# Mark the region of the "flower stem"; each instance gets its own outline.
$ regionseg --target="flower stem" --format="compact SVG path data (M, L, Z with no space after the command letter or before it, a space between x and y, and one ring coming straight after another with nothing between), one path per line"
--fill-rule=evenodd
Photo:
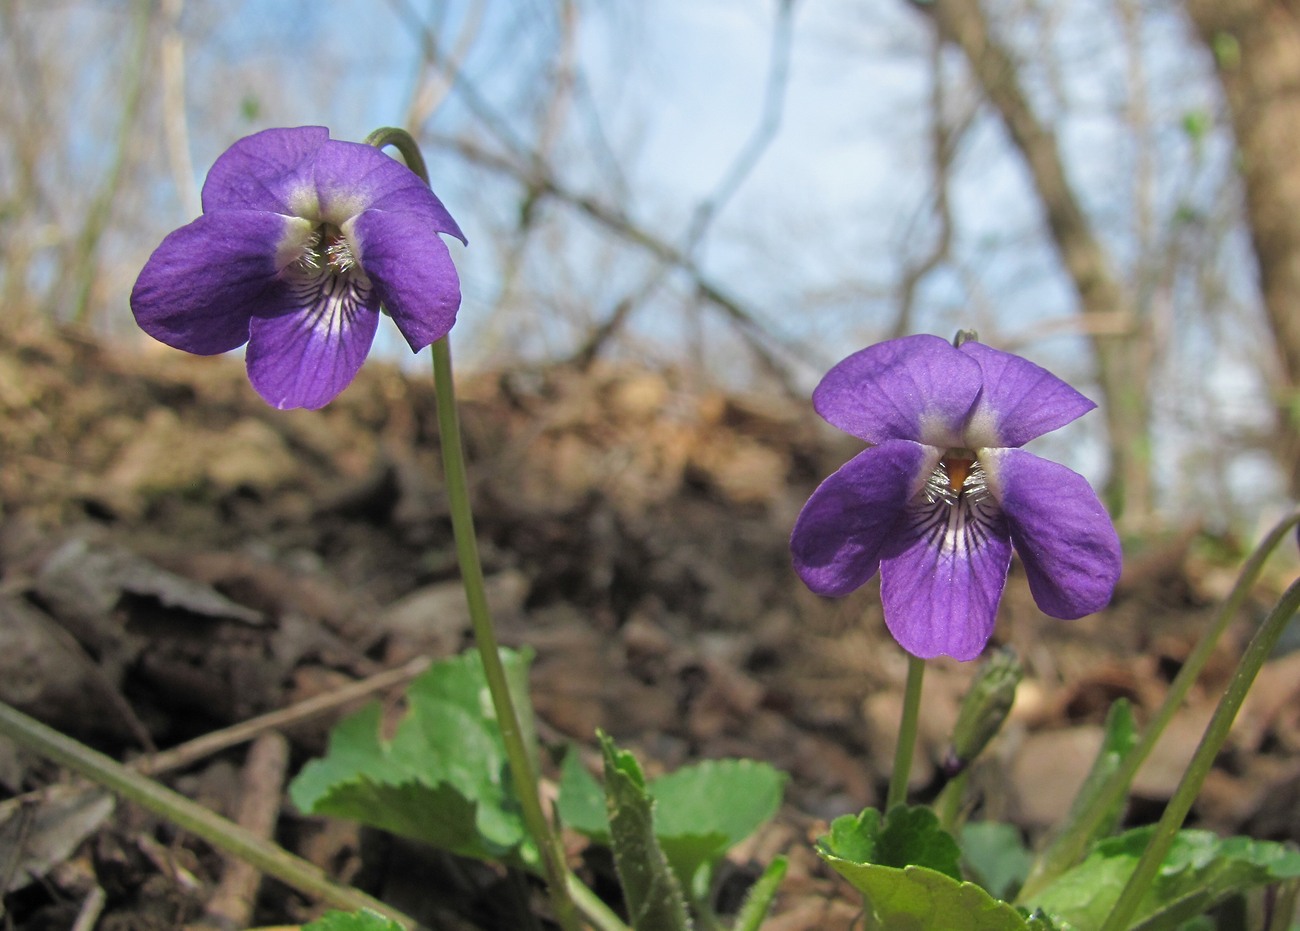
M541 806L536 769L524 740L517 709L513 702L489 611L473 522L458 413L456 405L449 340L445 337L432 344L437 413L446 484L455 544L474 634L525 824L539 849L555 916L561 927L573 931L578 928L577 916L569 888L564 854L557 835L551 829Z
M576 931L579 927L563 852L558 835L551 829L541 806L536 768L524 740L519 716L511 695L488 606L470 504L459 418L455 401L450 345L447 336L432 345L433 369L441 447L454 539L475 639L526 827L539 849L556 921L567 931ZM427 185L431 184L424 158L411 134L400 128L384 127L373 131L364 142L381 149L390 145L396 148L409 168Z
M1230 729L1250 687L1284 631L1300 607L1300 580L1296 580L1287 590L1251 640L1179 784L1167 805L1149 843L1101 930L1120 931L1127 927L1142 898L1147 892L1228 735Z
M911 768L917 738L922 685L925 667L924 660L908 654L909 663L896 753L885 805L885 813L897 805L905 803Z
M1080 814L1079 821L1066 825L1036 861L1016 901L1023 904L1081 858L1107 813L1113 811L1128 790L1133 778L1182 704L1231 622L1235 618L1258 578L1267 559L1300 521L1300 509L1289 514L1274 526L1244 563L1233 588L1212 619L1205 633L1186 660L1170 686L1164 701L1148 723L1139 741L1100 789L1095 803Z
M629 931L628 927L607 904L570 872L568 876L568 889L576 905L593 927L601 931Z
M308 896L352 912L365 908L382 914L411 930L419 926L412 918L358 890L334 883L321 869L139 773L0 702L0 734L5 737L97 783L116 794L164 818L215 847L238 858Z

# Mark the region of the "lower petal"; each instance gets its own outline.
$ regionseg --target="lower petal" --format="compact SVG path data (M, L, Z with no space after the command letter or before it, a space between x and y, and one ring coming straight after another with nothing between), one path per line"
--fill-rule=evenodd
M1031 592L1041 610L1055 618L1072 619L1100 610L1109 602L1123 566L1119 539L1106 511L1086 479L1066 467L1018 449L980 450L990 487L1006 516L1013 544L1024 565Z
M881 591L885 620L892 635L905 650L921 659L947 655L964 662L980 655L992 633L1011 558L1011 546L1005 522L991 498L977 502L965 497L953 505L941 500L912 504L897 540L881 561Z
M301 302L285 314L253 318L246 357L249 376L254 388L271 405L280 409L297 408L318 409L332 400L352 381L368 354L378 323L378 312L369 285L363 277L349 278L325 274L313 285L298 283L294 289Z
M277 273L276 250L290 220L277 214L252 210L230 210L207 214L167 236L149 259L134 285L130 301L136 320L145 332L167 345L195 354L210 355L235 349L248 341L251 316L283 306L286 288Z
M374 284L378 297L413 351L418 351L447 335L455 321L461 298L459 278L448 249L426 217L422 213L367 210L355 218L351 225L359 247L361 264Z
M790 537L794 568L808 587L819 595L843 596L864 584L877 572L882 548L888 543L912 496L936 463L940 451L910 441L892 440L865 450L822 482L802 509Z

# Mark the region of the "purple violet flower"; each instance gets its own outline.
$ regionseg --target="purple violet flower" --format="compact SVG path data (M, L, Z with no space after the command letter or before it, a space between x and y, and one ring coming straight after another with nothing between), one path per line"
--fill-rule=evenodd
M246 364L252 386L271 406L318 409L338 395L352 380L369 352L383 305L414 352L448 334L460 303L459 277L440 233L466 239L436 195L411 171L373 146L330 139L326 127L270 129L237 141L215 161L202 190L203 216L168 235L148 260L133 289L130 304L140 327L164 344L199 355L219 354L247 343Z
M921 659L946 654L962 661L977 657L990 638L1014 547L1021 557L1033 597L1045 614L1070 620L1098 610L1108 603L1122 568L1119 540L1104 508L1085 479L1068 468L1019 449L1024 443L1075 420L1096 406L1064 382L1025 359L969 340L957 348L937 336L919 335L883 342L854 354L832 368L813 393L814 409L832 425L873 444L826 479L814 492L798 517L790 540L795 569L809 588L820 595L845 596L880 572L885 622L902 648Z

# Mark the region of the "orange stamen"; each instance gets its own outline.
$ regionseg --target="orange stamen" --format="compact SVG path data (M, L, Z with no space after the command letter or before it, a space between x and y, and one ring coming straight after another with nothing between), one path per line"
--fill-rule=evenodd
M954 493L960 494L973 465L975 460L960 458L954 458L944 457L943 462L947 474L949 486Z

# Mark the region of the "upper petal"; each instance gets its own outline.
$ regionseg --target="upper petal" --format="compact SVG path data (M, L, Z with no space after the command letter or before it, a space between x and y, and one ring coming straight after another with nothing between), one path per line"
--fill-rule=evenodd
M1063 426L1095 408L1095 404L1059 378L1024 358L994 349L978 342L968 341L959 350L975 360L982 371L983 389L976 403L967 426L965 443L969 448L990 447L1018 447L1032 439Z
M822 595L842 596L861 586L877 572L882 548L887 544L913 495L937 462L941 451L909 441L891 440L862 452L822 482L806 503L793 528L790 545L795 569L810 590Z
M461 298L458 275L447 247L420 213L368 210L357 217L350 227L358 245L360 262L375 286L377 295L414 351L418 351L446 335L455 321Z
M313 164L316 153L328 142L329 134L325 127L306 127L269 129L240 139L217 158L207 176L202 192L202 205L205 213L217 209L257 209L288 215L295 215L295 199L301 197L303 191L313 190Z
M313 282L298 280L293 284L293 303L274 316L259 316L252 319L246 361L249 377L255 389L270 405L283 409L294 408L318 409L334 399L352 381L369 352L378 325L378 302L363 276L347 277L323 273Z
M425 225L427 234L442 233L454 236L464 242L466 238L446 208L425 183L406 166L375 147L367 144L331 140L317 151L313 167L315 188L319 199L321 217L340 226L367 209L417 215Z
M1039 608L1052 617L1071 619L1100 610L1109 602L1122 569L1121 545L1109 516L1086 479L1066 467L1019 449L979 450L990 488L997 499L1008 522L1012 542L1024 565L1031 591Z
M974 501L964 497L955 504L921 501L909 508L897 537L881 561L881 594L886 625L899 644L912 655L925 659L945 654L963 662L977 657L983 650L994 629L998 605L1004 588L1011 559L1011 543L1004 520L993 500Z
M908 439L939 447L962 446L962 428L981 388L981 371L976 361L935 335L918 335L883 342L859 351L839 363L828 372L812 395L815 408L830 424L875 444L891 439Z
M131 296L131 308L141 329L170 346L197 354L216 354L236 348L248 340L250 318L255 314L283 306L285 284L277 275L277 248L289 233L290 219L276 214L249 210L233 210L207 214L168 235L151 256L136 281Z

